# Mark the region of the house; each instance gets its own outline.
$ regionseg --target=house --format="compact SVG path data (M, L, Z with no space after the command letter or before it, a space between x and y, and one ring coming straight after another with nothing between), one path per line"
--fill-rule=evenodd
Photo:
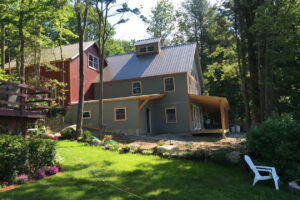
M64 105L66 106L73 102L78 102L79 94L79 43L68 45L62 47L62 52L64 59L62 63L60 49L59 47L54 48L42 49L40 57L40 68L38 76L40 77L40 81L43 82L53 79L66 83L66 89ZM99 50L95 41L83 42L84 56L84 68L85 72L84 89L85 99L88 100L94 99L93 80L98 76L99 72L98 62L99 56ZM30 79L33 75L36 76L36 72L34 64L34 57L33 53L25 56L25 76L26 81ZM5 63L5 68L8 72L10 66L12 70L16 70L16 61L14 60L9 63ZM61 95L57 89L58 88L53 88L53 96L58 102ZM64 78L62 75L62 68L64 68ZM56 66L56 69L53 67L50 66ZM105 63L107 65L106 60Z
M203 78L196 43L185 44L173 46L163 47L159 38L150 39L137 41L135 45L136 52L107 57L108 66L103 71L104 87L104 122L105 128L112 131L138 135L166 133L206 133L215 132L225 134L228 130L228 111L229 107L226 98L201 95L203 87ZM99 93L99 74L92 80L92 87L94 91L94 100L85 100L83 117L84 119L84 127L95 129L98 127ZM203 112L220 112L220 116L222 127L218 129L210 130L204 129ZM70 109L65 119L68 124L76 123L77 108L78 102L71 101Z

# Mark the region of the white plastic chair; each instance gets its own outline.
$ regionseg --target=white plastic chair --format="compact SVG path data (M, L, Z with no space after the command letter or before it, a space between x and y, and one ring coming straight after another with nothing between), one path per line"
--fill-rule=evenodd
M248 155L245 155L244 158L247 163L251 169L254 173L255 175L253 183L253 187L258 181L262 180L266 180L273 179L274 181L275 186L276 190L279 190L278 181L279 183L279 176L278 176L274 167L260 166L255 166L251 159ZM267 176L263 176L258 172L267 172L270 174Z

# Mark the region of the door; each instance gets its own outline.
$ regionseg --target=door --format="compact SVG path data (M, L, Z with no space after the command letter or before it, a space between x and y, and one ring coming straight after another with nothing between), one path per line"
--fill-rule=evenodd
M152 132L151 117L151 111L148 107L146 110L147 125L147 133L151 134Z
M202 128L201 125L201 120L200 111L199 107L193 104L192 114L193 116L192 115L193 123L193 128L194 130L198 130Z

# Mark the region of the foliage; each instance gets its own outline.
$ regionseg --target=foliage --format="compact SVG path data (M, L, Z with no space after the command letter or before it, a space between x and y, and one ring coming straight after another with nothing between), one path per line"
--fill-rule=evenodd
M68 128L64 130L61 132L61 135L62 139L69 139L70 140L75 138L75 132L72 128Z
M28 142L28 163L31 168L38 169L44 166L50 166L54 164L55 164L55 156L56 154L55 143L53 140L41 139L29 139Z
M273 114L272 116L257 127L252 127L248 135L247 142L249 149L255 153L255 160L257 164L261 164L269 166L275 166L281 178L290 180L292 179L299 178L300 174L300 147L300 124L293 120L290 115L284 115L280 116L277 114Z
M174 22L175 20L174 11L174 7L172 3L168 0L159 0L156 5L154 9L151 10L152 16L151 15L151 20L146 20L146 22L149 26L148 25L147 31L154 37L159 37L165 40L175 28Z
M165 145L165 143L164 139L162 139L158 141L155 143L159 146L161 146Z
M141 151L141 154L146 155L153 155L154 153L154 151L152 150L145 150Z
M27 153L28 151L26 143L23 137L19 136L1 135L0 136L0 161L1 159L0 166L0 180L5 180L11 182L12 182L16 175L16 172L22 172L27 160Z
M59 172L59 168L55 166L51 166L53 167L48 167L48 174L51 175L57 174Z
M39 169L38 169L34 175L34 178L38 180L41 179L42 179L47 176L46 175L45 169L41 168Z
M17 180L17 184L24 184L28 182L28 175L24 174L22 174L18 176Z
M130 146L126 145L122 146L118 149L118 152L122 154L122 153L126 153L130 152Z
M92 138L92 133L90 131L86 130L85 129L81 137L78 138L78 141L89 143L91 142Z
M214 162L216 163L225 165L228 164L227 157L228 150L224 149L217 149L219 150L215 150L211 152L211 154L210 159Z

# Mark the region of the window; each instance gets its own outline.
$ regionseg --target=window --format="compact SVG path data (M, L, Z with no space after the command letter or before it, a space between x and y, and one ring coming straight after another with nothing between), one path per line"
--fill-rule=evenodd
M149 51L154 51L154 46L150 46L146 49Z
M94 56L90 54L88 55L89 59L89 67L93 68L94 69L98 70L99 68L98 63L99 65L98 61L98 57Z
M174 77L168 77L164 78L164 91L167 92L174 92L175 90L175 88Z
M125 107L116 107L118 108L114 108L114 121L127 121L127 108Z
M142 93L141 86L141 81L136 81L132 82L132 93L133 95L137 95Z
M140 52L146 52L146 48L140 48Z
M177 114L176 107L169 107L171 108L166 108L165 111L166 123L177 123Z
M92 118L91 113L91 111L84 111L83 114L83 119L91 119Z

